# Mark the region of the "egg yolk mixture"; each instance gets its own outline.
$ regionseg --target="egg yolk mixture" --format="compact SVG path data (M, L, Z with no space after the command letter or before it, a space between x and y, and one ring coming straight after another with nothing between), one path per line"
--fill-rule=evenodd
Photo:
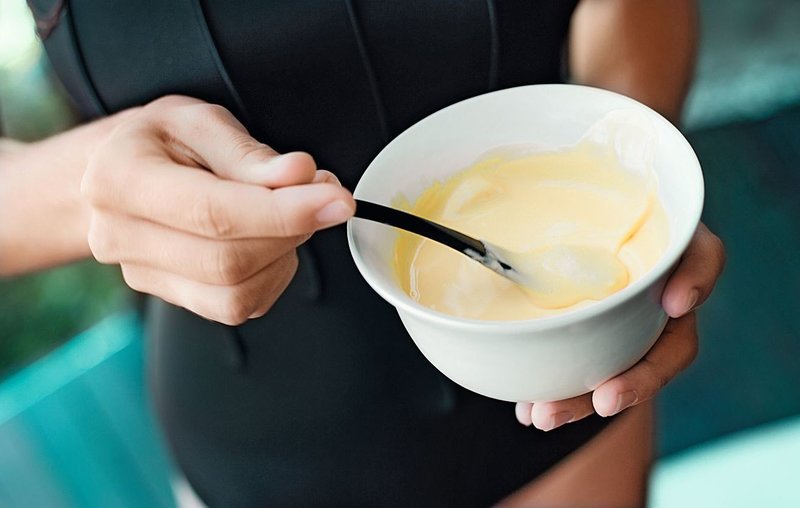
M550 316L584 306L613 294L639 278L655 265L667 247L669 234L665 213L656 193L655 176L636 174L623 168L614 150L591 143L582 143L565 150L508 157L497 155L485 158L443 182L432 185L412 204L394 203L408 211L496 245L514 253L511 265L535 281L528 287L520 286L450 248L406 232L400 232L394 248L395 272L403 290L414 300L437 311L461 317L485 320L518 320Z

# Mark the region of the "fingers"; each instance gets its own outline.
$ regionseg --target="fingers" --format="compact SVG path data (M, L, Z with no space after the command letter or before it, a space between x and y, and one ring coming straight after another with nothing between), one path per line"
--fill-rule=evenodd
M690 313L680 318L671 319L658 341L642 360L627 371L604 383L595 390L592 398L595 411L602 416L611 416L627 408L650 399L673 378L693 361L698 351L695 313Z
M355 210L354 199L331 172L317 169L315 161L307 153L297 152L279 155L272 148L252 138L245 129L226 109L187 97L170 96L131 111L92 152L80 187L93 213L88 242L96 258L102 262L121 264L128 285L220 322L234 324L265 313L289 283L298 263L293 250L315 231L347 221Z
M580 396L558 401L539 403L533 405L532 412L532 421L533 425L541 430L548 431L552 430L561 426L584 418L592 414L594 411L591 400L591 394L585 394Z
M272 149L253 140L235 118L223 108L184 97L169 97L154 102L134 113L127 121L120 124L92 154L82 181L82 192L94 208L140 218L189 233L215 239L299 236L346 221L353 213L355 206L351 195L331 173L318 169L308 154L294 153L277 156ZM212 172L191 170L186 165L208 167Z
M109 264L133 264L156 269L208 284L231 285L244 281L296 247L306 239L308 235L283 238L260 238L225 241L210 239L182 232L151 222L110 213L93 213L88 238L91 252L99 262Z
M518 403L515 409L517 420L522 424L527 426L532 425L543 431L549 431L564 425L584 418L592 414L594 410L590 393L575 397L559 401L532 403Z
M316 183L272 189L220 179L208 172L192 171L171 162L142 164L137 167L119 167L113 172L102 170L102 160L95 159L88 167L82 182L82 191L93 207L141 218L189 233L216 239L270 237L285 237L302 235L346 221L354 213L355 205L350 192L335 183ZM137 160L133 158L124 159L128 155L122 149L118 155L125 160Z
M292 250L248 279L240 283L226 286L206 284L152 268L128 264L122 266L123 277L128 285L135 290L157 296L172 304L177 305L208 319L230 325L239 325L251 316L265 314L286 288L294 275L297 267L297 256Z
M530 426L532 423L532 411L533 403L525 402L518 402L515 406L515 415L519 423L525 426Z
M149 132L155 133L177 162L187 165L197 165L212 171L218 176L226 179L273 188L310 183L315 176L316 164L308 153L294 152L281 155L267 145L252 138L242 124L224 107L207 103L187 97L169 96L153 102L141 110L138 126ZM135 130L137 124L130 127Z
M630 407L651 399L670 381L694 360L698 351L698 343L695 314L692 312L680 318L670 320L660 338L642 360L625 372L599 386L593 393L559 401L539 403L518 403L515 409L517 420L522 424L527 426L532 424L542 430L551 430L565 424L579 420L595 412L605 417L614 415Z
M675 271L668 281L662 296L662 304L667 314L673 318L683 316L703 303L711 292L724 267L725 261L725 251L722 242L701 223Z
M629 407L651 399L672 379L695 359L698 351L698 341L694 309L703 303L711 292L724 267L725 261L725 251L722 242L701 223L675 271L669 279L662 296L662 305L671 318L658 341L642 360L627 371L604 383L592 393L561 401L541 403L518 403L515 409L517 420L525 426L533 425L542 430L551 430L566 423L581 419L595 411L602 416L611 416Z

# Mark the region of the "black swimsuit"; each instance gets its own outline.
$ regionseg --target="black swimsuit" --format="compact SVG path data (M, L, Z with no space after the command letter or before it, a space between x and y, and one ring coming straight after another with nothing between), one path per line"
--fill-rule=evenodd
M174 456L201 498L213 506L487 506L531 480L600 431L604 421L594 417L547 434L516 423L512 404L490 400L459 388L438 373L411 343L394 310L366 285L350 259L343 227L316 234L299 252L300 266L293 283L265 317L231 329L154 299L149 307L149 376L157 412ZM103 0L73 0L53 18L57 2L32 0L53 63L72 95L88 113L104 114L175 92L226 105L244 122L254 136L280 150L306 150L352 189L366 165L387 142L417 120L453 102L492 90L525 84L561 81L563 47L575 1L487 0L338 0L320 1L193 0L110 2Z

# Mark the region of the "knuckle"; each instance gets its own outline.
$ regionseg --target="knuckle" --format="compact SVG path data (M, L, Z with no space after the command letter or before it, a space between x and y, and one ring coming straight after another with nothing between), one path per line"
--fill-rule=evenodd
M225 285L234 285L239 283L246 279L249 274L247 267L240 250L230 243L227 242L213 250L213 260L209 265L213 279L214 279Z
M298 256L296 250L292 250L284 257L285 261L285 268L284 273L287 278L290 279L294 277L296 273L299 266L299 261Z
M292 239L293 240L293 244L295 247L299 247L305 243L312 237L314 233L312 232L308 232L299 235L295 235Z
M191 104L202 104L202 101L191 97L178 94L169 94L154 100L147 104L143 109L149 112L155 112Z
M87 238L90 250L95 260L102 264L108 264L111 262L110 257L108 254L108 248L106 244L106 240L103 235L98 234L94 230L90 230Z
M715 234L711 233L710 239L712 243L713 248L721 267L725 267L724 266L727 260L727 256L725 246L722 240Z
M192 220L195 227L200 234L213 238L228 238L234 233L234 227L229 215L224 208L219 203L208 194L203 194L198 197L193 206L192 213Z
M670 378L662 372L656 372L654 376L656 391L660 391L670 382Z
M147 292L142 281L137 275L136 271L125 265L121 265L121 269L123 280L128 287L135 291L140 292Z
M668 383L670 379L661 369L654 369L652 373L651 381L654 389L652 393L656 393L662 390Z
M99 262L105 264L109 264L115 262L114 250L114 243L110 233L110 229L106 226L104 221L95 214L92 219L87 237L87 241L91 252L94 258Z
M81 194L89 203L93 203L97 195L98 176L97 173L97 159L93 157L90 158L81 180L80 189Z
M696 334L693 334L687 342L686 348L682 362L680 368L681 371L687 368L695 361L698 356L700 351L698 338Z
M95 205L101 202L111 184L109 171L103 171L108 165L108 159L106 152L105 145L101 145L90 157L81 180L80 190L82 195L90 204Z
M291 282L296 274L299 264L298 257L296 251L292 250L291 252L283 256L278 262L277 273L272 284L273 302L284 292Z
M685 368L692 364L697 358L700 352L698 340L692 341L687 354Z
M646 364L647 370L646 382L649 386L643 388L643 390L639 393L643 400L651 398L654 395L667 385L671 378L664 371L661 366L648 359L642 360Z
M138 121L130 120L127 125L118 125L90 152L80 183L80 193L91 206L114 206L114 196L125 190L136 174L136 170L142 153L138 129Z
M231 140L230 149L234 160L239 164L250 162L263 162L278 154L267 145L258 141L245 132L240 133Z
M238 288L231 288L225 295L220 303L220 313L219 320L225 324L233 326L241 324L248 320L249 316L253 313L255 309L246 294Z
M274 236L283 238L293 236L287 217L282 207L276 206L272 208L272 224Z
M191 104L186 107L185 112L188 116L191 122L199 126L203 126L211 124L230 123L233 119L233 115L224 107L216 104L200 103Z
M287 288L294 276L298 267L298 258L296 252L293 250L282 256L267 268L269 278L265 281L265 285L257 292L257 297L251 300L250 312L247 314L248 318L253 318L260 317L268 312Z

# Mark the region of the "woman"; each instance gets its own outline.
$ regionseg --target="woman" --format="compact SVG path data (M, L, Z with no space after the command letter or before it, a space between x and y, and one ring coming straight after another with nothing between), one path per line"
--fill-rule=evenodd
M655 346L639 364L585 396L544 404L517 404L515 424L510 405L480 397L451 384L430 366L407 338L392 308L376 297L353 268L341 228L327 229L352 217L354 203L349 192L372 157L395 135L427 114L461 99L505 87L561 80L566 60L571 80L626 93L677 121L691 72L695 39L695 12L691 1L634 2L599 0L529 2L344 1L340 2L155 1L123 3L76 1L33 10L53 63L72 95L90 115L111 115L56 137L2 153L2 273L37 270L92 255L101 262L119 264L129 286L154 296L148 310L150 349L148 368L157 413L177 462L202 500L211 506L483 506L501 501L506 506L637 506L643 504L651 447L650 398L695 356L697 345L694 310L708 296L724 262L721 242L702 225L664 292L663 305L673 319ZM600 418L633 406L612 421Z

